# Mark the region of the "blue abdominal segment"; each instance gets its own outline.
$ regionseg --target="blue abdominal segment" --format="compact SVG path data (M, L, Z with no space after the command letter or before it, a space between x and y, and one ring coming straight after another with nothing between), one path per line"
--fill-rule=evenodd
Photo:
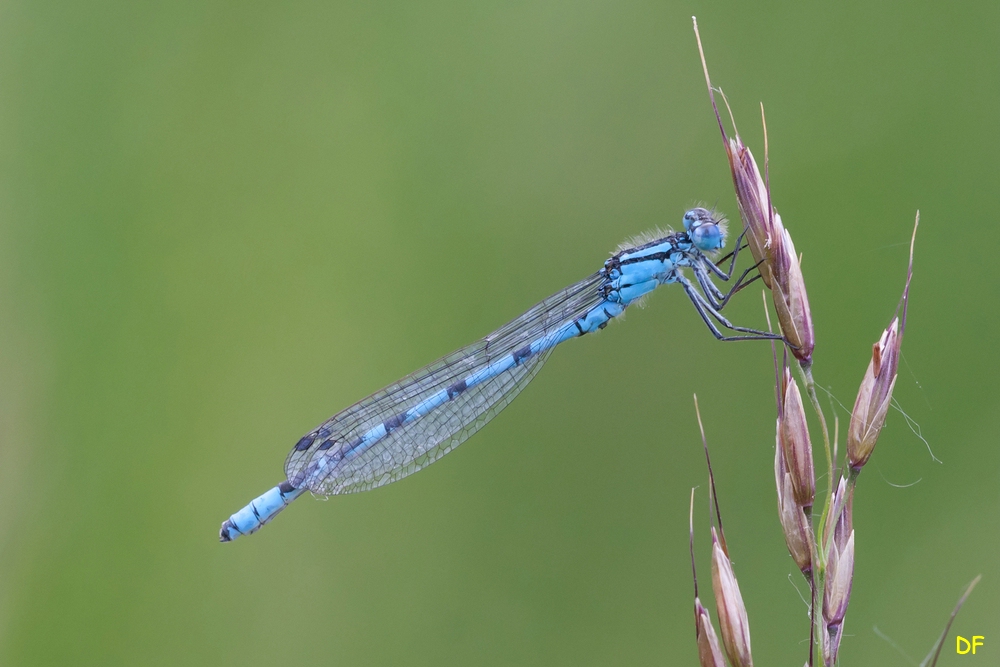
M303 493L305 489L297 489L292 487L286 481L271 489L252 501L222 524L220 531L220 541L227 542L240 536L254 533L270 520L293 500Z

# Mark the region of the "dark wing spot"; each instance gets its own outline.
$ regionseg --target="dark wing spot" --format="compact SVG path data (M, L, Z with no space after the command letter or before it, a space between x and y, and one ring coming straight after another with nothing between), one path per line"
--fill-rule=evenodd
M343 453L345 454L353 450L362 444L365 438L358 437L353 441L349 443L342 448Z
M295 451L305 451L313 444L314 440L313 436L307 435L299 440L295 447Z
M327 450L332 447L335 443L335 439L331 438L322 443L318 448L319 451L323 451Z
M513 360L515 365L519 365L523 360L531 356L532 354L530 344L513 353Z
M467 389L467 385L464 379L452 385L447 388L447 393L450 401Z
M403 412L383 422L383 426L387 434L391 433L391 431L399 427L406 419L408 412Z

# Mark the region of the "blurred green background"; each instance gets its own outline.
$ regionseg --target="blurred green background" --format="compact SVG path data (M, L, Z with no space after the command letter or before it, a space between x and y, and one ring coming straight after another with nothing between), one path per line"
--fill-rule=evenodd
M778 531L773 486L773 377L767 344L718 344L677 289L664 289L619 325L559 349L535 382L491 425L438 465L377 492L297 503L259 535L224 546L216 541L220 521L281 479L284 455L301 434L352 402L502 324L542 298L595 270L622 239L656 226L678 225L683 209L702 200L735 214L731 180L702 79L689 17L698 14L714 82L727 92L746 142L763 157L758 102L767 110L774 199L802 254L817 329L816 378L847 406L902 290L913 212L922 210L910 318L896 395L944 464L937 464L895 411L856 496L857 570L842 652L843 665L911 665L875 628L917 661L926 653L966 583L985 574L952 633L986 636L976 664L997 664L1000 647L1000 387L997 350L999 6L996 2L946 4L625 2L431 3L3 3L0 7L0 661L5 665L351 664L628 665L695 664L687 522L689 490L700 485L696 515L702 584L709 582L706 476L690 394L698 392L714 457L727 533L749 613L757 664L803 664L808 630L801 582ZM750 289L731 307L733 319L762 326L759 291ZM959 664L951 638L940 665Z

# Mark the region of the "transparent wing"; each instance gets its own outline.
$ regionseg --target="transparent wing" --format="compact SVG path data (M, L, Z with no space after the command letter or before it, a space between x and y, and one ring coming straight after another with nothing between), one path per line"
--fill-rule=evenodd
M329 495L367 490L402 478L428 465L459 445L495 416L530 382L546 360L551 349L527 358L522 363L470 388L422 416L400 426L355 456L347 456L331 464L331 458L341 445L352 442L380 424L410 409L439 392L583 315L603 300L599 288L603 280L601 274L595 274L546 299L491 334L407 376L335 415L301 439L286 458L285 469L287 477L297 486L306 480L306 472L326 462L325 474L311 477L307 487L316 494ZM333 440L333 445L321 450L319 445Z

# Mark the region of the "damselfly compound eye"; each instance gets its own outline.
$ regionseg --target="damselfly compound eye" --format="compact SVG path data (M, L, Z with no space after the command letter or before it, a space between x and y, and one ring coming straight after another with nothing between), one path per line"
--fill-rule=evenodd
M692 230L705 223L716 223L713 218L711 212L704 208L699 207L686 211L683 218L684 230L690 233Z
M699 225L690 230L689 235L692 241L697 248L704 252L709 252L718 250L722 248L724 244L723 235L721 230L715 222L707 222Z
M686 211L683 218L684 227L695 246L703 252L710 252L722 248L724 244L724 233L720 226L720 221L715 220L711 212L704 208L699 207Z

